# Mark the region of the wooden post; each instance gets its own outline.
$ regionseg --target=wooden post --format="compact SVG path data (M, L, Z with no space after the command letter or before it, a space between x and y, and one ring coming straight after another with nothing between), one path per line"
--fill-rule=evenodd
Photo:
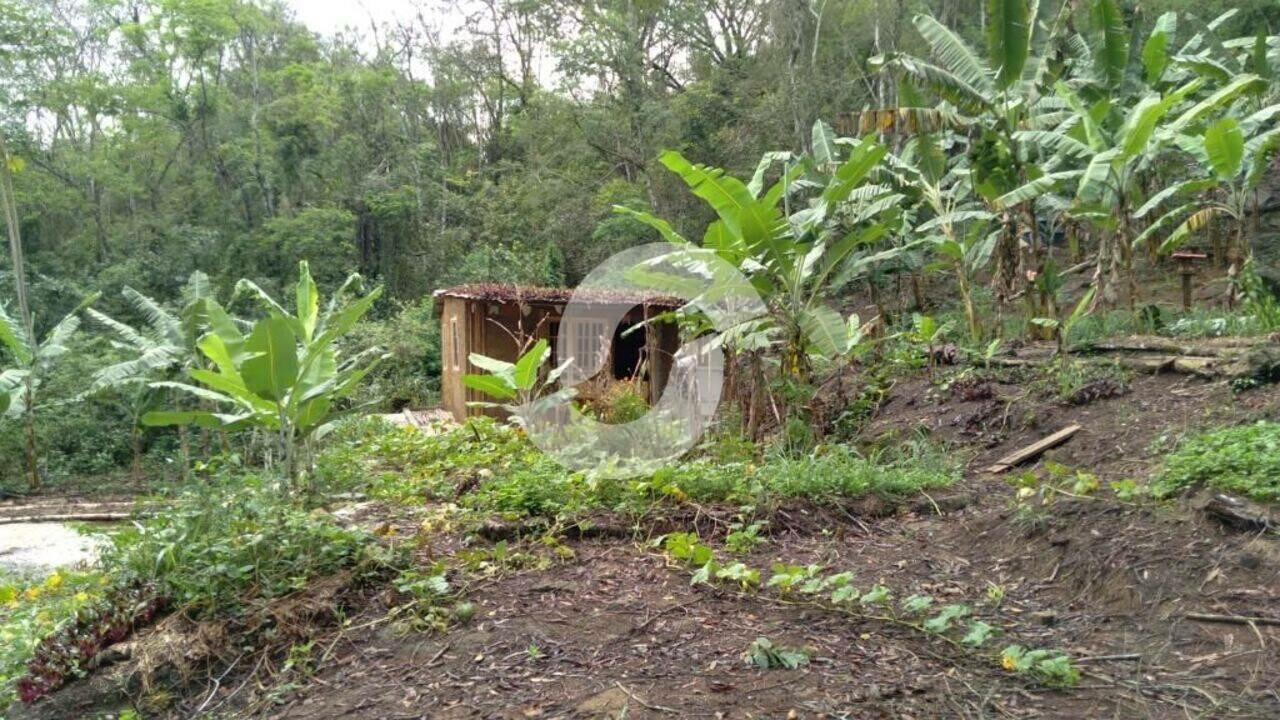
M1182 305L1184 312L1192 309L1192 279L1196 272L1193 263L1207 259L1207 254L1185 251L1175 252L1172 256L1178 264L1181 277Z

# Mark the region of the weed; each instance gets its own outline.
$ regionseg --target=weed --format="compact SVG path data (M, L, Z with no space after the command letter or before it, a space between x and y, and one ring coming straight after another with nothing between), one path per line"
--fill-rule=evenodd
M757 547L766 541L761 535L761 531L768 525L767 521L758 521L748 524L743 521L730 524L730 531L725 538L725 545L727 550L736 555L744 555L748 554Z
M15 684L27 674L27 667L44 639L74 620L77 615L87 611L103 598L105 577L95 572L77 572L62 570L53 573L43 579L0 575L0 708L7 707L16 697Z
M228 477L224 481L182 492L166 512L136 524L134 528L117 533L104 555L104 563L133 581L154 585L157 593L175 606L198 616L236 613L250 597L276 598L302 588L312 579L358 563L365 547L375 543L367 534L343 528L327 513L307 511L281 495L269 480L256 476Z
M1067 688L1074 686L1079 682L1080 672L1072 663L1069 657L1058 651L1043 649L1029 650L1018 645L1009 645L1001 653L1001 666L1008 671L1030 676L1041 683L1050 687Z
M1126 478L1109 482L1110 489L1119 500L1127 502L1138 500L1150 494L1151 490L1148 486L1130 478Z
M599 509L642 511L659 502L745 503L764 508L776 501L797 498L828 500L869 494L906 495L925 489L949 486L958 476L959 464L930 442L916 441L893 451L863 455L845 446L826 446L802 455L772 454L757 464L753 445L723 446L703 458L673 463L648 477L625 482L606 480L568 471L533 446L519 430L479 418L460 428L434 434L364 422L351 424L339 431L330 449L318 458L318 471L329 487L366 491L375 498L418 505L425 499L456 503L472 511L513 515L572 516ZM733 462L720 454L743 454L750 459ZM361 476L368 478L363 487L356 484Z
M793 670L810 663L808 654L801 650L776 645L767 638L759 637L748 648L745 654L745 658L748 663L760 669L782 669Z
M1150 491L1157 497L1166 497L1184 488L1203 484L1222 490L1247 496L1255 500L1272 502L1280 500L1280 423L1265 421L1250 425L1222 429L1188 439L1174 452L1168 456Z

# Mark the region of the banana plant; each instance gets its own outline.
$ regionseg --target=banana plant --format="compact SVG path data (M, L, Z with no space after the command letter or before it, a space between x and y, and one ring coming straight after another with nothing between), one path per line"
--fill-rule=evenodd
M1013 200L1012 191L1050 172L1036 164L1037 140L1022 134L1054 126L1066 112L1062 102L1051 91L1062 70L1055 60L1069 25L1070 7L1066 2L1052 18L1042 18L1039 0L988 0L988 30L985 54L971 47L955 32L930 15L917 15L912 22L930 50L924 58L896 52L871 58L871 67L895 70L942 98L941 111L966 113L972 139L969 150L972 188L1001 223L994 252L999 266L992 280L1000 297L1012 295L1022 276L1017 226L1020 221L1030 228L1033 254L1040 248L1033 196Z
M0 304L0 346L5 348L14 366L0 373L0 409L6 417L21 417L25 430L25 448L29 487L34 491L41 486L35 430L35 415L37 410L38 390L44 377L69 350L67 344L80 327L79 312L97 299L96 294L85 300L76 308L65 316L40 340L23 323L13 317Z
M135 482L141 482L141 456L144 425L141 418L164 400L166 393L152 386L153 381L174 379L190 368L202 366L198 343L212 316L227 318L226 312L214 297L207 275L197 270L190 276L182 292L183 305L176 315L153 299L126 285L122 292L124 299L145 322L143 327L135 327L92 309L86 313L107 330L111 344L128 357L96 371L86 395L110 395L118 398L131 420L133 459L132 471ZM190 458L186 428L179 425L183 479L187 476Z
M949 321L939 323L933 316L917 313L912 316L912 328L907 335L908 339L925 347L928 374L931 379L938 361L938 347L944 343L947 336L953 328L953 323Z
M974 199L969 171L963 155L947 156L933 135L921 134L907 142L901 155L891 158L886 172L903 188L912 188L918 195L922 218L908 230L926 238L933 246L943 265L953 273L960 296L970 340L976 343L982 339L982 326L973 300L973 289L979 275L990 262L998 234L988 232L989 223L996 217Z
M1066 185L1074 197L1070 212L1077 218L1090 221L1109 232L1102 232L1094 278L1098 299L1114 303L1116 286L1127 277L1130 306L1136 302L1136 280L1131 270L1134 241L1135 200L1141 198L1143 176L1150 173L1158 159L1176 143L1179 136L1204 123L1209 117L1241 96L1258 90L1262 81L1255 76L1243 76L1197 101L1192 98L1204 85L1200 77L1167 92L1152 91L1122 111L1108 99L1088 105L1069 82L1058 82L1057 93L1073 112L1054 129L1020 133L1054 152L1053 166L1059 168L1008 193L997 202L1002 206L1022 203Z
M1030 322L1035 325L1053 330L1057 345L1057 353L1063 368L1067 366L1069 355L1068 340L1071 332L1078 323L1090 314L1097 288L1091 285L1086 292L1077 302L1070 313L1063 317L1042 317L1032 318Z
M1240 289L1240 270L1253 256L1247 233L1251 201L1256 201L1256 192L1266 177L1272 160L1280 151L1280 128L1265 120L1280 113L1280 105L1272 105L1238 121L1233 117L1223 117L1207 127L1199 137L1179 137L1179 146L1196 161L1198 171L1195 177L1174 185L1155 195L1134 214L1141 218L1174 198L1190 199L1159 216L1135 241L1142 242L1172 225L1176 225L1159 247L1165 254L1179 248L1195 233L1220 217L1228 219L1234 228L1227 246L1228 278L1228 305L1233 305Z
M809 380L812 356L833 358L849 350L851 337L861 337L861 326L824 305L833 293L867 268L893 259L917 244L874 251L873 247L899 220L897 208L903 198L891 187L869 182L870 176L886 155L886 148L872 139L836 138L830 127L820 121L813 126L813 154L769 153L749 183L727 175L722 170L691 164L674 150L661 155L661 162L684 181L693 193L708 203L719 217L706 229L702 245L741 270L765 302L769 315L748 321L751 332L738 334L739 341L754 348L778 346L783 373L787 378ZM656 228L665 239L682 248L691 245L664 221L648 214L621 207L614 208ZM781 177L766 190L763 182L769 164L781 163Z
M241 280L237 293L255 295L267 308L268 316L254 323L247 335L226 315L209 315L209 330L196 344L210 368L192 367L187 374L196 384L166 381L152 383L152 387L177 390L218 406L219 411L177 409L145 413L143 423L152 426L190 425L232 431L254 429L274 433L284 465L284 475L296 490L301 489L301 474L310 467L310 440L325 433L337 418L358 408L339 409L339 405L355 391L362 380L386 355L376 346L344 359L337 344L370 309L383 292L380 287L346 304L342 300L348 289L359 287L359 276L351 276L321 313L318 290L305 260L301 262L295 291L296 311L290 312L251 282Z
M474 407L501 409L518 424L523 422L523 415L532 408L533 404L542 401L558 402L571 396L571 389L553 394L547 392L574 361L570 359L549 371L544 379L541 371L550 358L550 348L547 339L539 339L530 346L526 345L515 364L475 353L469 356L470 363L483 370L485 374L464 374L463 381L465 386L478 391L500 402L472 402L467 404Z

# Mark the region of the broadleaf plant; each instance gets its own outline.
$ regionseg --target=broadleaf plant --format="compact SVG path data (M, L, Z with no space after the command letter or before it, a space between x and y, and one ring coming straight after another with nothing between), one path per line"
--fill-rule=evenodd
M290 314L254 284L242 281L237 290L255 295L267 306L268 315L254 324L246 336L230 318L210 319L211 330L200 339L197 346L212 368L191 368L187 374L197 383L157 382L151 386L182 391L216 406L218 410L151 411L142 417L145 424L156 426L192 424L229 431L258 430L274 434L286 477L295 490L301 489L301 477L309 467L310 441L325 432L338 417L358 408L339 406L386 355L376 346L343 358L337 342L348 333L381 295L380 287L344 305L340 300L345 290L359 285L358 275L350 277L324 311L306 261L299 263L299 279L295 287L297 314Z

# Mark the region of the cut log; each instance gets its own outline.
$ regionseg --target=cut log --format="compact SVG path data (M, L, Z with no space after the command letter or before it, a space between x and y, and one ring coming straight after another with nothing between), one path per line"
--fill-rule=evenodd
M1243 498L1221 493L1214 493L1200 504L1200 508L1206 515L1231 528L1248 531L1277 530L1280 526L1267 509L1260 505Z
M994 474L1002 473L1016 466L1036 458L1048 450L1064 443L1081 430L1081 425L1073 424L1062 429L1034 443L1012 453L1002 458L988 468L987 472Z
M1121 366L1141 373L1154 374L1159 374L1175 367L1175 356L1130 356L1126 355L1114 358L1114 362Z

